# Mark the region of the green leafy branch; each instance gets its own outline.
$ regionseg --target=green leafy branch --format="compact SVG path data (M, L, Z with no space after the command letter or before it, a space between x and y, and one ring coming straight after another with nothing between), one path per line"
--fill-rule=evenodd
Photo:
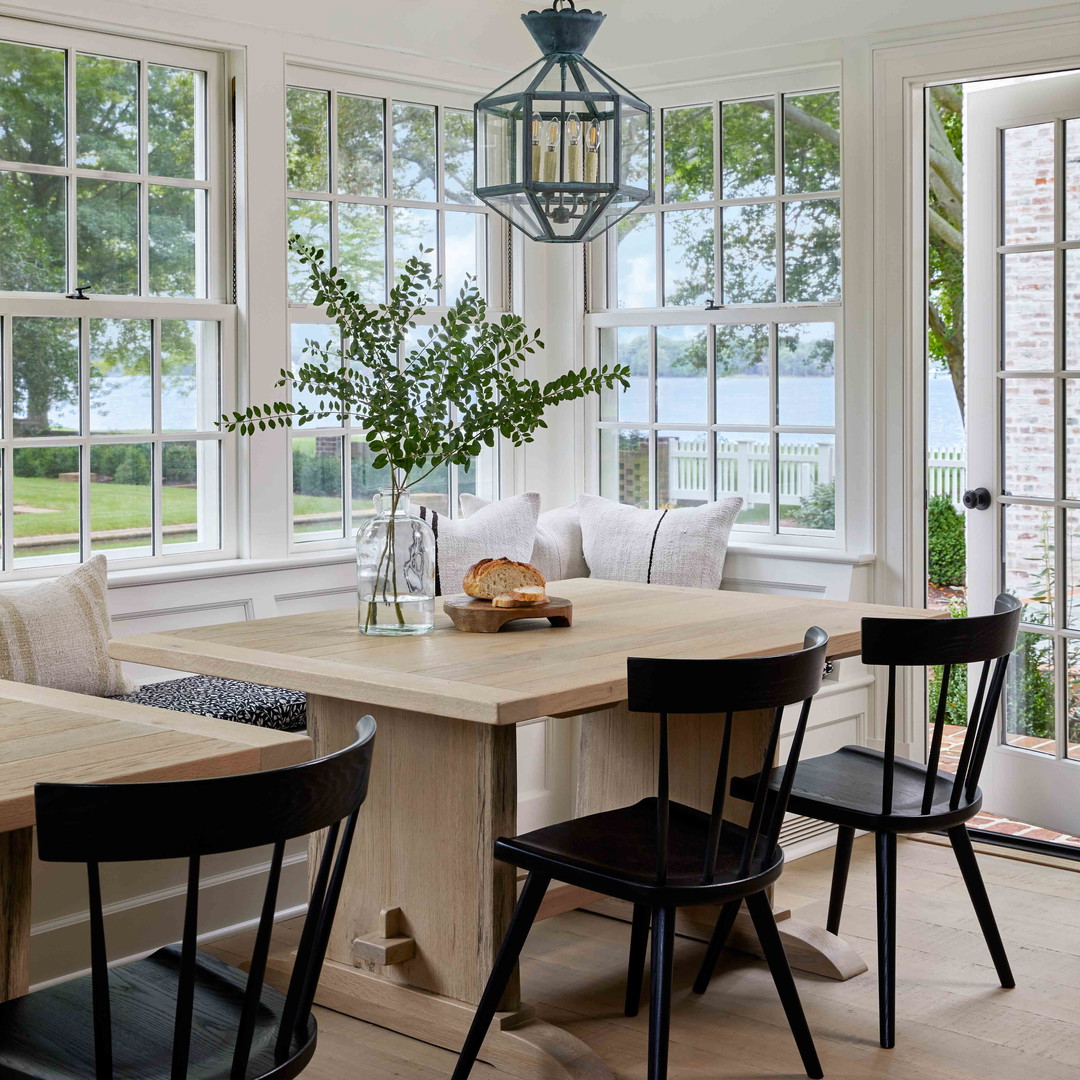
M543 347L539 329L531 332L520 317L508 313L489 320L487 304L471 277L441 317L418 337L416 320L435 299L440 284L422 250L407 261L385 304L367 304L335 266L327 266L325 252L294 234L289 245L308 270L315 301L339 328L342 345L307 340L302 353L309 358L291 370L283 369L276 386L291 388L291 400L257 404L222 416L217 426L245 434L330 420L339 424L347 418L365 431L375 470L389 468L393 491L404 491L448 463L468 468L484 446L491 447L499 435L516 447L533 441L536 429L547 427L543 416L550 407L606 389L629 386L629 367L610 364L570 371L544 384L523 374L527 358Z

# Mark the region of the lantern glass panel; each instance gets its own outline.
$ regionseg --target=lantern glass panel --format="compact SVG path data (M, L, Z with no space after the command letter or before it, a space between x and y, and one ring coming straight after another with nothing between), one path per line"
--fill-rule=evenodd
M513 113L500 109L496 110L480 109L477 113L477 136L479 144L477 186L488 187L519 183L521 178L520 159L520 147L521 121Z
M484 99L484 103L495 102L505 98L523 94L531 89L535 89L533 84L549 64L548 58L542 57L493 91ZM558 89L557 85L552 88Z
M534 239L545 239L547 234L541 221L541 216L525 193L518 192L500 195L487 196L485 201L513 224Z
M620 188L634 188L646 191L651 189L651 118L649 113L625 101L620 104L620 143L621 165Z

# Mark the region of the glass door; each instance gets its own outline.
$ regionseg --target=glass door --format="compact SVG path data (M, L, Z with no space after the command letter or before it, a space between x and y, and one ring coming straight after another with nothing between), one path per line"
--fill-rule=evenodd
M965 217L967 283L968 595L971 614L988 613L998 590L1010 591L1024 602L1023 630L1010 668L999 729L983 775L986 804L999 814L1075 834L1080 832L1080 74L1066 74L965 87L965 152L968 194Z

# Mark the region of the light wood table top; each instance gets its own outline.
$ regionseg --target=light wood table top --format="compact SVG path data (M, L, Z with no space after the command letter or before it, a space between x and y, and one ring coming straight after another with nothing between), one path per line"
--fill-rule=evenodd
M458 632L440 608L434 633L416 637L371 637L358 633L354 608L113 639L109 651L117 659L277 685L347 701L401 708L489 724L511 724L547 715L574 714L626 699L626 656L730 657L790 651L801 647L804 631L816 623L830 633L830 660L858 653L863 616L928 617L924 610L807 598L636 584L584 578L551 583L550 591L573 601L573 627L559 628L517 622L495 635Z
M34 825L33 784L45 781L88 783L123 781L168 781L252 772L301 762L312 756L309 737L140 705L0 680L0 833Z

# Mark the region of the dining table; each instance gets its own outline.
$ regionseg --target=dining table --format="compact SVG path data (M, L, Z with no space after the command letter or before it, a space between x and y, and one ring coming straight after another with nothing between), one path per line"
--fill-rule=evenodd
M288 766L311 758L311 740L304 734L279 732L221 720L51 688L0 680L0 1001L27 994L30 984L30 961L33 828L35 821L34 786L37 782L92 783L171 781L232 775Z
M544 717L580 717L575 814L582 815L615 808L655 793L658 717L627 711L627 656L718 658L794 652L812 624L828 631L830 661L859 654L861 620L868 616L927 617L926 610L798 596L676 587L584 578L549 583L549 593L572 602L571 626L528 620L510 623L497 633L462 633L442 611L428 635L375 636L359 633L355 607L113 639L109 650L116 659L291 688L307 693L309 734L319 755L347 745L357 717L370 711L379 725L372 775L316 1000L333 1009L437 1045L459 1050L512 913L519 883L516 869L491 857L494 840L516 833L516 725ZM610 1077L610 1069L575 1035L537 1018L512 979L480 1057L520 1077ZM722 715L670 717L671 797L707 810L725 721ZM792 966L844 979L867 969L852 947L823 929L799 923L776 911ZM769 713L741 713L732 718L732 773L739 776L762 768ZM540 917L599 902L599 897L566 886L551 887ZM678 932L706 939L717 912L712 908L681 912ZM730 799L724 816L744 821L745 809ZM737 931L732 945L753 948L753 933Z

